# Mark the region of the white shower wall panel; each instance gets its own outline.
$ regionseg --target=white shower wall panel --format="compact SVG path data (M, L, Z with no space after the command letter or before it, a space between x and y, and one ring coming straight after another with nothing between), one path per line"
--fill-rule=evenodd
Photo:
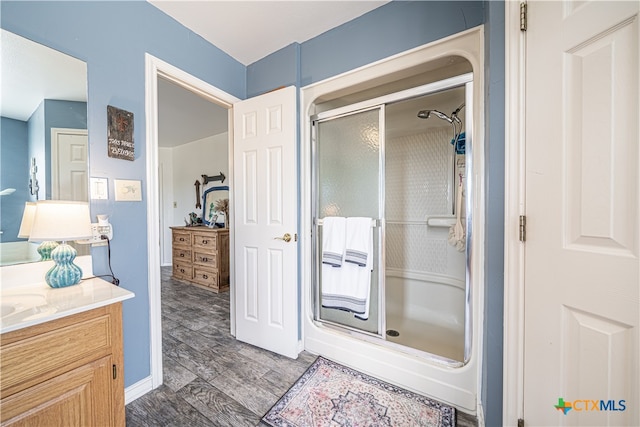
M451 182L451 172L453 151L450 141L452 135L450 126L431 128L423 133L399 137L387 140L385 146L385 179L386 215L387 221L426 221L426 215L444 215L452 213Z
M448 227L427 227L427 218L435 216L453 216L453 148L451 144L452 130L450 126L428 128L422 133L387 139L385 150L385 172L386 222L386 268L409 272L441 274L463 280L465 276L465 260L464 253L460 253L448 244Z

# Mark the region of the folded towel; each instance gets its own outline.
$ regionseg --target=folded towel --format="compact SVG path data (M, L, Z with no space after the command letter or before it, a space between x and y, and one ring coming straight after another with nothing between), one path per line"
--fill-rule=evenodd
M322 263L335 267L340 267L342 266L345 247L345 235L346 219L343 217L325 217L323 220L322 256Z
M357 267L360 276L358 279L359 283L364 283L364 284L366 291L365 308L364 313L360 314L355 313L355 317L364 320L368 320L369 316L369 312L371 297L371 277L373 269L373 234L371 230L369 233L369 251L368 251L370 255L367 259L367 263L364 269L359 267Z
M373 259L372 253L373 247L373 236L371 224L371 218L367 218L366 227L366 232L360 230L363 234L362 239L365 243L360 242L357 251L366 254L364 258L358 258L358 261L365 261L364 266L351 262L344 262L340 268L333 268L323 262L321 274L321 300L323 307L344 310L354 313L360 319L367 320L369 316L369 308L371 281L371 275ZM347 223L363 224L365 220L359 221L349 221L353 218L347 218ZM359 241L355 237L353 241Z
M370 256L371 246L369 241L371 234L371 227L372 219L363 217L350 217L346 219L345 256L344 261L355 264L361 267L365 267Z

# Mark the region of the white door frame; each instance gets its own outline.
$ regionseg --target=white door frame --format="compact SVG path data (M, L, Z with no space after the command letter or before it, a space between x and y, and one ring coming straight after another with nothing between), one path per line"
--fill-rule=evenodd
M159 202L158 151L158 99L157 80L160 76L229 110L229 176L233 177L233 136L232 107L239 99L199 79L172 65L146 53L145 58L145 89L146 139L147 224L148 242L148 284L150 315L150 346L151 386L136 391L130 400L160 386L163 380L162 351L162 338L160 277L160 235L158 227L160 217ZM231 329L234 334L235 322L233 309L234 287L231 279ZM230 253L233 253L234 245L233 231L230 235ZM232 257L230 261L232 273L234 266ZM231 178L229 184L231 189L233 183Z
M503 371L503 426L515 426L518 419L523 418L524 386L523 362L524 356L524 245L519 240L519 216L525 213L525 137L525 52L524 35L520 28L520 2L506 0L505 5L505 210L504 251L504 294Z

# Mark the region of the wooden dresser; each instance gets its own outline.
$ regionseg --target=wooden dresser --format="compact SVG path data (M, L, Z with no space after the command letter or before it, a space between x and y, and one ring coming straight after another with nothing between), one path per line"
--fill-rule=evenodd
M172 227L172 242L173 264L172 278L178 280L205 286L217 292L229 290L229 230L212 228L202 226L188 227Z

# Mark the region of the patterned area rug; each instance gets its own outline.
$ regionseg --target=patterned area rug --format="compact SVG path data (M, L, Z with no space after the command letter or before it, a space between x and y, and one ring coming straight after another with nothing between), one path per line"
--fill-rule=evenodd
M455 409L414 393L392 385L323 358L319 357L288 391L261 420L263 425L278 427L340 427L375 427L379 426L390 427L420 426L431 427L455 427Z

